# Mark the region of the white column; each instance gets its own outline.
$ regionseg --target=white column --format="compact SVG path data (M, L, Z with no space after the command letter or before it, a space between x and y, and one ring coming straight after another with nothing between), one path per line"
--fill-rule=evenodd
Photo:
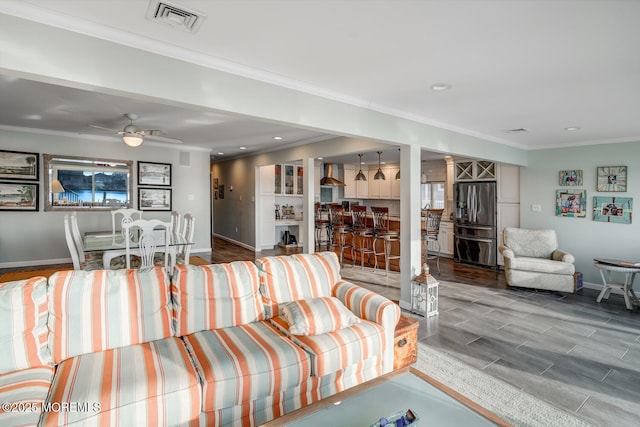
M401 175L400 209L401 229L401 234L400 284L401 288L400 307L409 310L411 306L410 293L412 278L419 274L421 269L421 224L420 220L421 210L420 185L421 149L415 145L401 147L400 165Z
M303 186L303 220L298 233L304 233L303 253L313 253L315 250L315 232L314 209L314 183L316 179L320 179L320 177L316 177L314 167L315 165L314 158L307 158L303 160L304 173Z

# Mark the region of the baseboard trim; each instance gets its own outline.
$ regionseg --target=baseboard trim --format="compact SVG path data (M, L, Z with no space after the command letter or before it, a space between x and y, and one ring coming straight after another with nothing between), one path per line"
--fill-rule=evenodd
M6 262L0 263L0 269L7 268L16 268L36 266L42 266L60 264L72 264L72 258L60 258L58 259L50 259L38 260L22 261ZM191 254L204 253L211 253L212 250L210 246L209 248L193 248L190 252Z
M213 236L242 247L246 249L251 250L255 252L259 252L262 250L258 249L254 248L254 247L239 241L235 240L223 235L221 235L217 233L213 233Z
M603 284L594 283L590 282L583 282L583 287L586 288L601 291L604 286ZM611 288L611 293L620 294L618 295L623 295L623 293L621 289L615 288Z
M32 260L30 261L20 261L8 262L0 263L0 268L9 268L24 267L37 266L59 264L72 264L72 258L61 258L59 259Z

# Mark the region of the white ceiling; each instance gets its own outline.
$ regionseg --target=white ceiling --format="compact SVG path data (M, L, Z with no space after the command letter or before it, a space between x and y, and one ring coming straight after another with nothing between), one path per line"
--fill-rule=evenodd
M79 1L75 0L1 0L0 11L211 66L226 71L286 86L526 149L640 140L640 0L573 1L459 0L241 1L173 0L169 3L207 15L195 35L144 19L150 0ZM41 88L39 83L0 78L0 125L38 127L61 131L82 133L93 132L88 123L121 129L126 123L121 114L132 112L142 116L137 124L144 128L162 126L170 136L183 139L189 145L200 145L235 155L240 145L259 150L275 143L273 135L285 136L286 143L317 140L328 137L315 132L137 101L57 87ZM437 82L452 85L448 91L433 91L429 87ZM24 119L33 116L42 115L42 120ZM566 131L566 127L580 127L578 131ZM508 132L525 127L528 132Z

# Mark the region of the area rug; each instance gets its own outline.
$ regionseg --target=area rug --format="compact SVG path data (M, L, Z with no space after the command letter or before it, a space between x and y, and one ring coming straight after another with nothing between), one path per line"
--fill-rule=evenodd
M61 267L63 266L55 268L35 269L6 272L0 276L0 283L28 279L34 277L42 276L47 278L57 271L72 270L72 267ZM195 265L208 265L212 263L198 256L190 256L190 264Z
M581 427L590 425L582 420L514 387L503 381L487 374L439 350L418 342L418 358L413 367L449 387L516 426L529 427Z

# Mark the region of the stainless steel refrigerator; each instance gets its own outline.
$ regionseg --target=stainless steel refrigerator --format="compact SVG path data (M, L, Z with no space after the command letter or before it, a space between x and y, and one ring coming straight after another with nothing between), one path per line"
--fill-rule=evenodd
M454 259L458 262L469 263L497 268L497 231L496 182L476 181L475 182L454 183L455 222L454 227Z

